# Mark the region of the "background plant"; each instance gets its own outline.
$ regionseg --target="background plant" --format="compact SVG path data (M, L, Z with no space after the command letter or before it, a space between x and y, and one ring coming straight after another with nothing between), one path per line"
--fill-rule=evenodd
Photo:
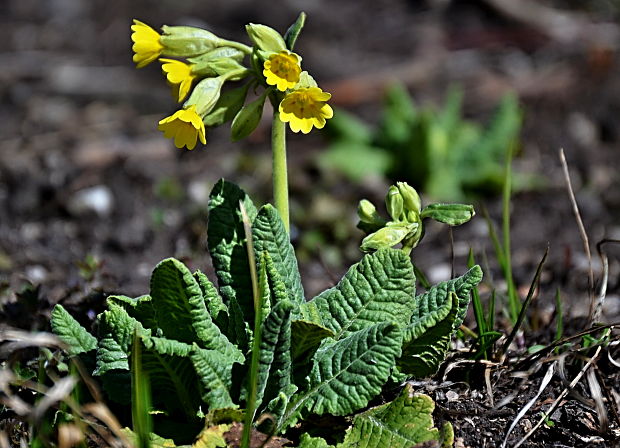
M462 91L456 87L449 90L445 105L439 110L429 107L417 107L403 85L394 85L387 89L380 120L377 126L371 126L355 116L340 109L329 127L332 142L327 150L319 156L320 163L327 169L337 168L353 180L358 181L370 174L374 174L407 181L436 200L461 200L467 196L499 192L503 184L505 156L509 147L518 141L522 119L522 114L515 96L510 93L504 96L487 127L462 118ZM535 185L536 178L525 174L516 174L515 185L519 188ZM353 159L357 160L355 164L349 162Z

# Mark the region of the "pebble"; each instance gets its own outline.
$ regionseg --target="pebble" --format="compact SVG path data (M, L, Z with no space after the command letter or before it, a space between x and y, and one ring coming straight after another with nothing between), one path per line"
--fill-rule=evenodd
M104 185L98 185L77 191L69 200L67 206L70 212L75 215L82 215L88 213L93 212L100 216L107 216L112 212L114 205L114 198L110 189Z

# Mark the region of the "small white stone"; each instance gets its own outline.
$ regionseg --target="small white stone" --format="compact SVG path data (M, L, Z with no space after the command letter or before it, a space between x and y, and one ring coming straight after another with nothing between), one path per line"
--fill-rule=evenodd
M71 197L67 205L72 214L80 215L89 212L94 212L101 216L106 216L110 214L114 205L114 198L110 189L104 185L99 185L87 188L78 191Z

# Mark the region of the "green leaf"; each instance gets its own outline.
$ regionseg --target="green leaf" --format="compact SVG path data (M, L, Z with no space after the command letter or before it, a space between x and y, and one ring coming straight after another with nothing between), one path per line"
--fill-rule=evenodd
M451 299L438 309L424 316L424 318L406 327L403 332L402 356L396 361L400 372L417 377L425 377L434 374L445 357L449 347L451 337L454 332L453 325L459 309L459 304L457 295L451 291L450 295Z
M294 320L291 325L291 354L293 362L300 362L306 359L311 359L323 340L327 338L333 338L335 334L333 331L313 322L301 320Z
M303 407L312 413L319 414L347 415L367 405L368 401L378 394L390 374L396 359L401 354L402 332L398 325L391 323L381 323L356 332L332 344L325 344L316 352L314 366L309 376L309 387L287 411L285 421L289 421L289 417L294 417Z
M294 304L286 300L277 303L266 318L263 323L257 384L256 404L259 408L261 401L267 403L278 396L279 392L288 388L291 383L291 314L295 308Z
M192 446L192 448L226 448L227 446L226 440L224 434L229 431L232 426L231 424L222 424L216 426L206 427L202 430L197 439Z
M152 299L150 295L145 295L135 298L128 297L123 295L114 295L107 297L106 302L115 304L122 307L132 317L138 320L145 328L156 328L157 326L155 315L155 312L152 305Z
M172 439L167 439L159 436L151 432L150 437L150 448L173 448L177 447ZM127 428L123 428L122 431L129 440L133 445L132 446L136 445L137 438L134 432Z
M144 336L140 339L143 345L142 356L143 371L149 376L152 390L156 392L152 396L154 408L162 408L171 413L180 413L189 419L195 418L200 405L200 396L196 374L189 356L193 350L192 345L164 338Z
M255 250L258 255L265 250L269 255L277 272L284 283L289 294L290 300L297 303L301 303L305 302L303 289L293 246L290 242L290 238L276 209L272 205L268 204L260 208L256 218L253 223L252 231Z
M209 280L205 274L198 270L193 273L193 275L200 287L204 301L210 316L222 331L225 331L228 327L228 308L224 303L216 288Z
M67 351L69 355L73 356L88 352L96 348L97 344L97 339L93 336L76 321L65 309L62 305L57 304L54 308L51 314L51 326L53 333L57 335L62 341L68 345Z
M295 23L294 23L289 27L284 36L284 40L287 48L291 51L293 51L298 37L304 26L306 18L305 12L301 12L298 17Z
M207 404L210 410L232 408L237 407L233 402L230 394L230 390L232 383L232 366L236 361L216 351L203 349L194 344L194 348L191 354L191 360L197 375L204 389L202 397L203 401Z
M232 322L238 335L246 331L241 325L242 321L253 322L254 311L253 307L252 290L244 229L238 201L242 201L251 221L255 219L257 211L247 194L237 186L222 179L214 187L210 195L209 208L209 220L207 232L207 238L208 246L218 280L219 290L229 310ZM234 315L239 311L243 312L241 316Z
M459 303L457 315L453 324L454 329L458 328L462 323L468 308L470 299L470 292L482 279L483 274L481 268L476 264L466 273L462 276L448 281L442 282L432 287L424 293L417 296L415 300L414 313L410 322L414 324L425 319L425 316L437 310L450 301L450 293L454 293L458 296Z
M409 323L413 308L415 288L415 278L409 257L399 250L384 249L372 254L364 256L360 262L352 266L339 283L334 287L325 291L311 301L301 305L303 318L312 321L333 331L337 340L378 323L395 322L404 325Z
M436 204L431 204L424 208L421 213L421 218L430 218L436 221L444 223L453 226L461 225L469 221L475 214L474 208L472 205L460 204L444 204L434 203Z
M297 448L334 448L334 446L327 443L323 438L319 437L312 437L307 433L303 433L300 438L300 443Z
M164 336L189 344L197 342L202 348L216 350L239 361L243 359L240 351L222 334L220 330L213 322L205 304L200 286L188 268L178 260L170 258L159 263L153 272L151 279L151 296L157 319L158 326L162 331Z
M238 141L248 136L255 130L259 123L262 116L266 96L266 92L250 103L243 106L235 116L231 125L231 135L232 141Z
M125 309L120 306L113 303L108 303L108 310L98 316L99 324L97 349L96 358L96 368L92 375L98 376L112 370L129 370L128 358L133 341L134 331L138 331L138 336L150 336L151 330L145 329L139 321L129 315Z
M453 436L449 429L441 430L435 428L432 416L435 405L429 396L421 394L415 394L412 386L408 384L394 401L371 409L355 417L352 426L348 431L343 442L337 445L337 448L369 447L376 448L408 448L421 445L425 442L435 441L444 446L452 446L451 434ZM326 445L307 445L317 447Z

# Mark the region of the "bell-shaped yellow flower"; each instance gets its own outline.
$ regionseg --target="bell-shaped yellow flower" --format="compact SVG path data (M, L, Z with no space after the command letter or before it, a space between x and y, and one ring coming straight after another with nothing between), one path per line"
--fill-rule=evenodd
M197 114L195 104L184 109L180 109L172 115L159 121L158 130L163 131L166 138L174 138L174 143L177 148L187 147L191 151L196 145L198 138L204 144L206 144L206 133L204 124L201 117Z
M167 80L173 87L173 94L179 103L187 96L196 77L192 70L194 64L188 64L178 60L162 58L159 60L163 63L162 68L163 72L166 74Z
M297 54L285 50L271 55L264 63L263 75L265 76L267 84L276 86L278 90L283 91L294 87L299 80L301 71L300 62L300 58Z
M131 38L134 43L132 49L134 53L133 57L133 61L137 64L137 68L141 68L156 60L160 55L164 47L160 42L160 34L152 28L144 23L134 19L131 27L132 33Z
M320 129L324 127L326 120L333 117L333 109L326 102L331 98L331 94L324 92L319 87L311 87L307 88L300 88L288 93L279 105L279 116L282 122L288 122L290 127L293 132L297 132L301 131L305 134L309 133L313 127Z

